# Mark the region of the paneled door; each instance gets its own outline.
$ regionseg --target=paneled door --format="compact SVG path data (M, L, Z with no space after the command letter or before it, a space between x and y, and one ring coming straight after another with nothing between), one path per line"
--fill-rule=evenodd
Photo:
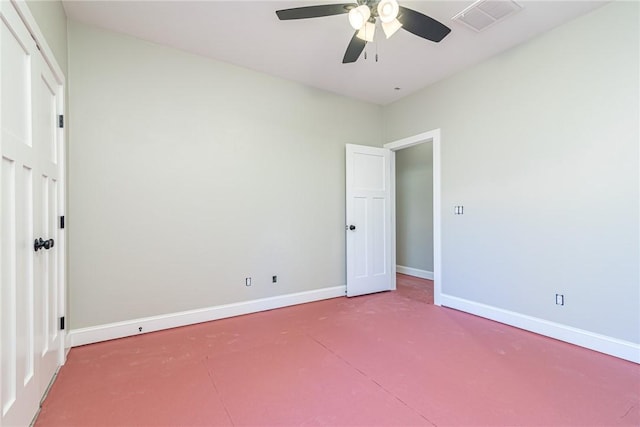
M389 149L346 144L346 210L347 296L354 296L389 290L392 290L391 239L391 153Z
M60 250L62 234L57 221L61 212L62 131L59 127L58 117L63 108L63 85L58 82L12 2L0 1L0 63L1 67L0 104L0 148L1 152L0 199L0 230L2 241L0 248L0 273L1 281L0 304L0 353L1 357L0 422L2 426L29 425L38 410L40 401L63 358L63 340L58 318L63 315L64 309L61 273L63 254Z

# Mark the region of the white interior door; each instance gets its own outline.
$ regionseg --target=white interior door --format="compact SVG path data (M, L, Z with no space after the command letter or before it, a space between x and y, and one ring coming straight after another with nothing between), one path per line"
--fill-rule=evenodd
M391 235L391 153L389 149L346 144L346 217L347 223L346 232L347 260L347 296L354 296L383 291L392 290Z
M62 358L62 335L58 329L58 319L64 307L60 297L59 263L60 259L59 229L57 225L60 203L62 134L57 125L58 113L62 111L62 85L58 84L34 41L11 2L1 1L0 63L1 67L0 104L0 148L1 154L0 197L1 201L0 220L1 245L0 250L0 274L1 278L0 301L0 353L1 359L0 426L29 425L37 411L42 397ZM46 244L36 252L34 241L41 238Z
M42 397L59 365L59 353L62 347L59 319L63 314L60 310L59 261L61 234L58 220L60 211L59 204L61 146L61 131L58 126L58 112L62 112L62 86L57 83L51 70L40 55L36 55L38 59L36 69L37 75L32 87L33 109L32 122L34 149L37 160L36 179L36 196L39 200L35 202L34 227L37 231L34 237L51 243L35 253L36 295L36 330L39 354L39 392Z

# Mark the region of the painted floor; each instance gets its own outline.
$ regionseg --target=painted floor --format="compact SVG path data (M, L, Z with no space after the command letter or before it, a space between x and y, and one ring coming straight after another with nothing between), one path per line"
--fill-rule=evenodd
M353 298L339 298L74 348L45 401L35 426L216 426L235 425L425 426L526 425L537 426L640 425L640 366L635 364L450 309L433 306L432 282L398 274L398 291Z

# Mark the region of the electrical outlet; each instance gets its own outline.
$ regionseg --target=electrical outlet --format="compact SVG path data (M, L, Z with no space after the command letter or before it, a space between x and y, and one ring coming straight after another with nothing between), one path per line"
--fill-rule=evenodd
M272 277L272 283L277 283L277 279L278 280L276 275L275 275L273 276Z
M251 277L247 277L246 279L245 277L245 286L249 287L250 286L252 285L252 281Z
M564 306L564 295L562 294L557 294L555 295L556 301L556 305L559 305Z
M460 205L456 205L455 207L454 205L454 215L463 215L464 213L464 206Z

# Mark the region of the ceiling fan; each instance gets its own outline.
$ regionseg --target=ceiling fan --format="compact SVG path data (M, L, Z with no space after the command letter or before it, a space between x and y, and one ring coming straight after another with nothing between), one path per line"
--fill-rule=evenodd
M286 9L275 11L280 20L304 19L344 14L348 14L349 22L356 31L348 45L342 63L352 63L357 60L368 42L372 42L375 31L376 21L380 20L382 28L387 38L391 37L398 29L402 28L415 35L434 42L439 42L452 30L436 20L412 9L400 6L396 0L357 0L357 3L328 4Z

